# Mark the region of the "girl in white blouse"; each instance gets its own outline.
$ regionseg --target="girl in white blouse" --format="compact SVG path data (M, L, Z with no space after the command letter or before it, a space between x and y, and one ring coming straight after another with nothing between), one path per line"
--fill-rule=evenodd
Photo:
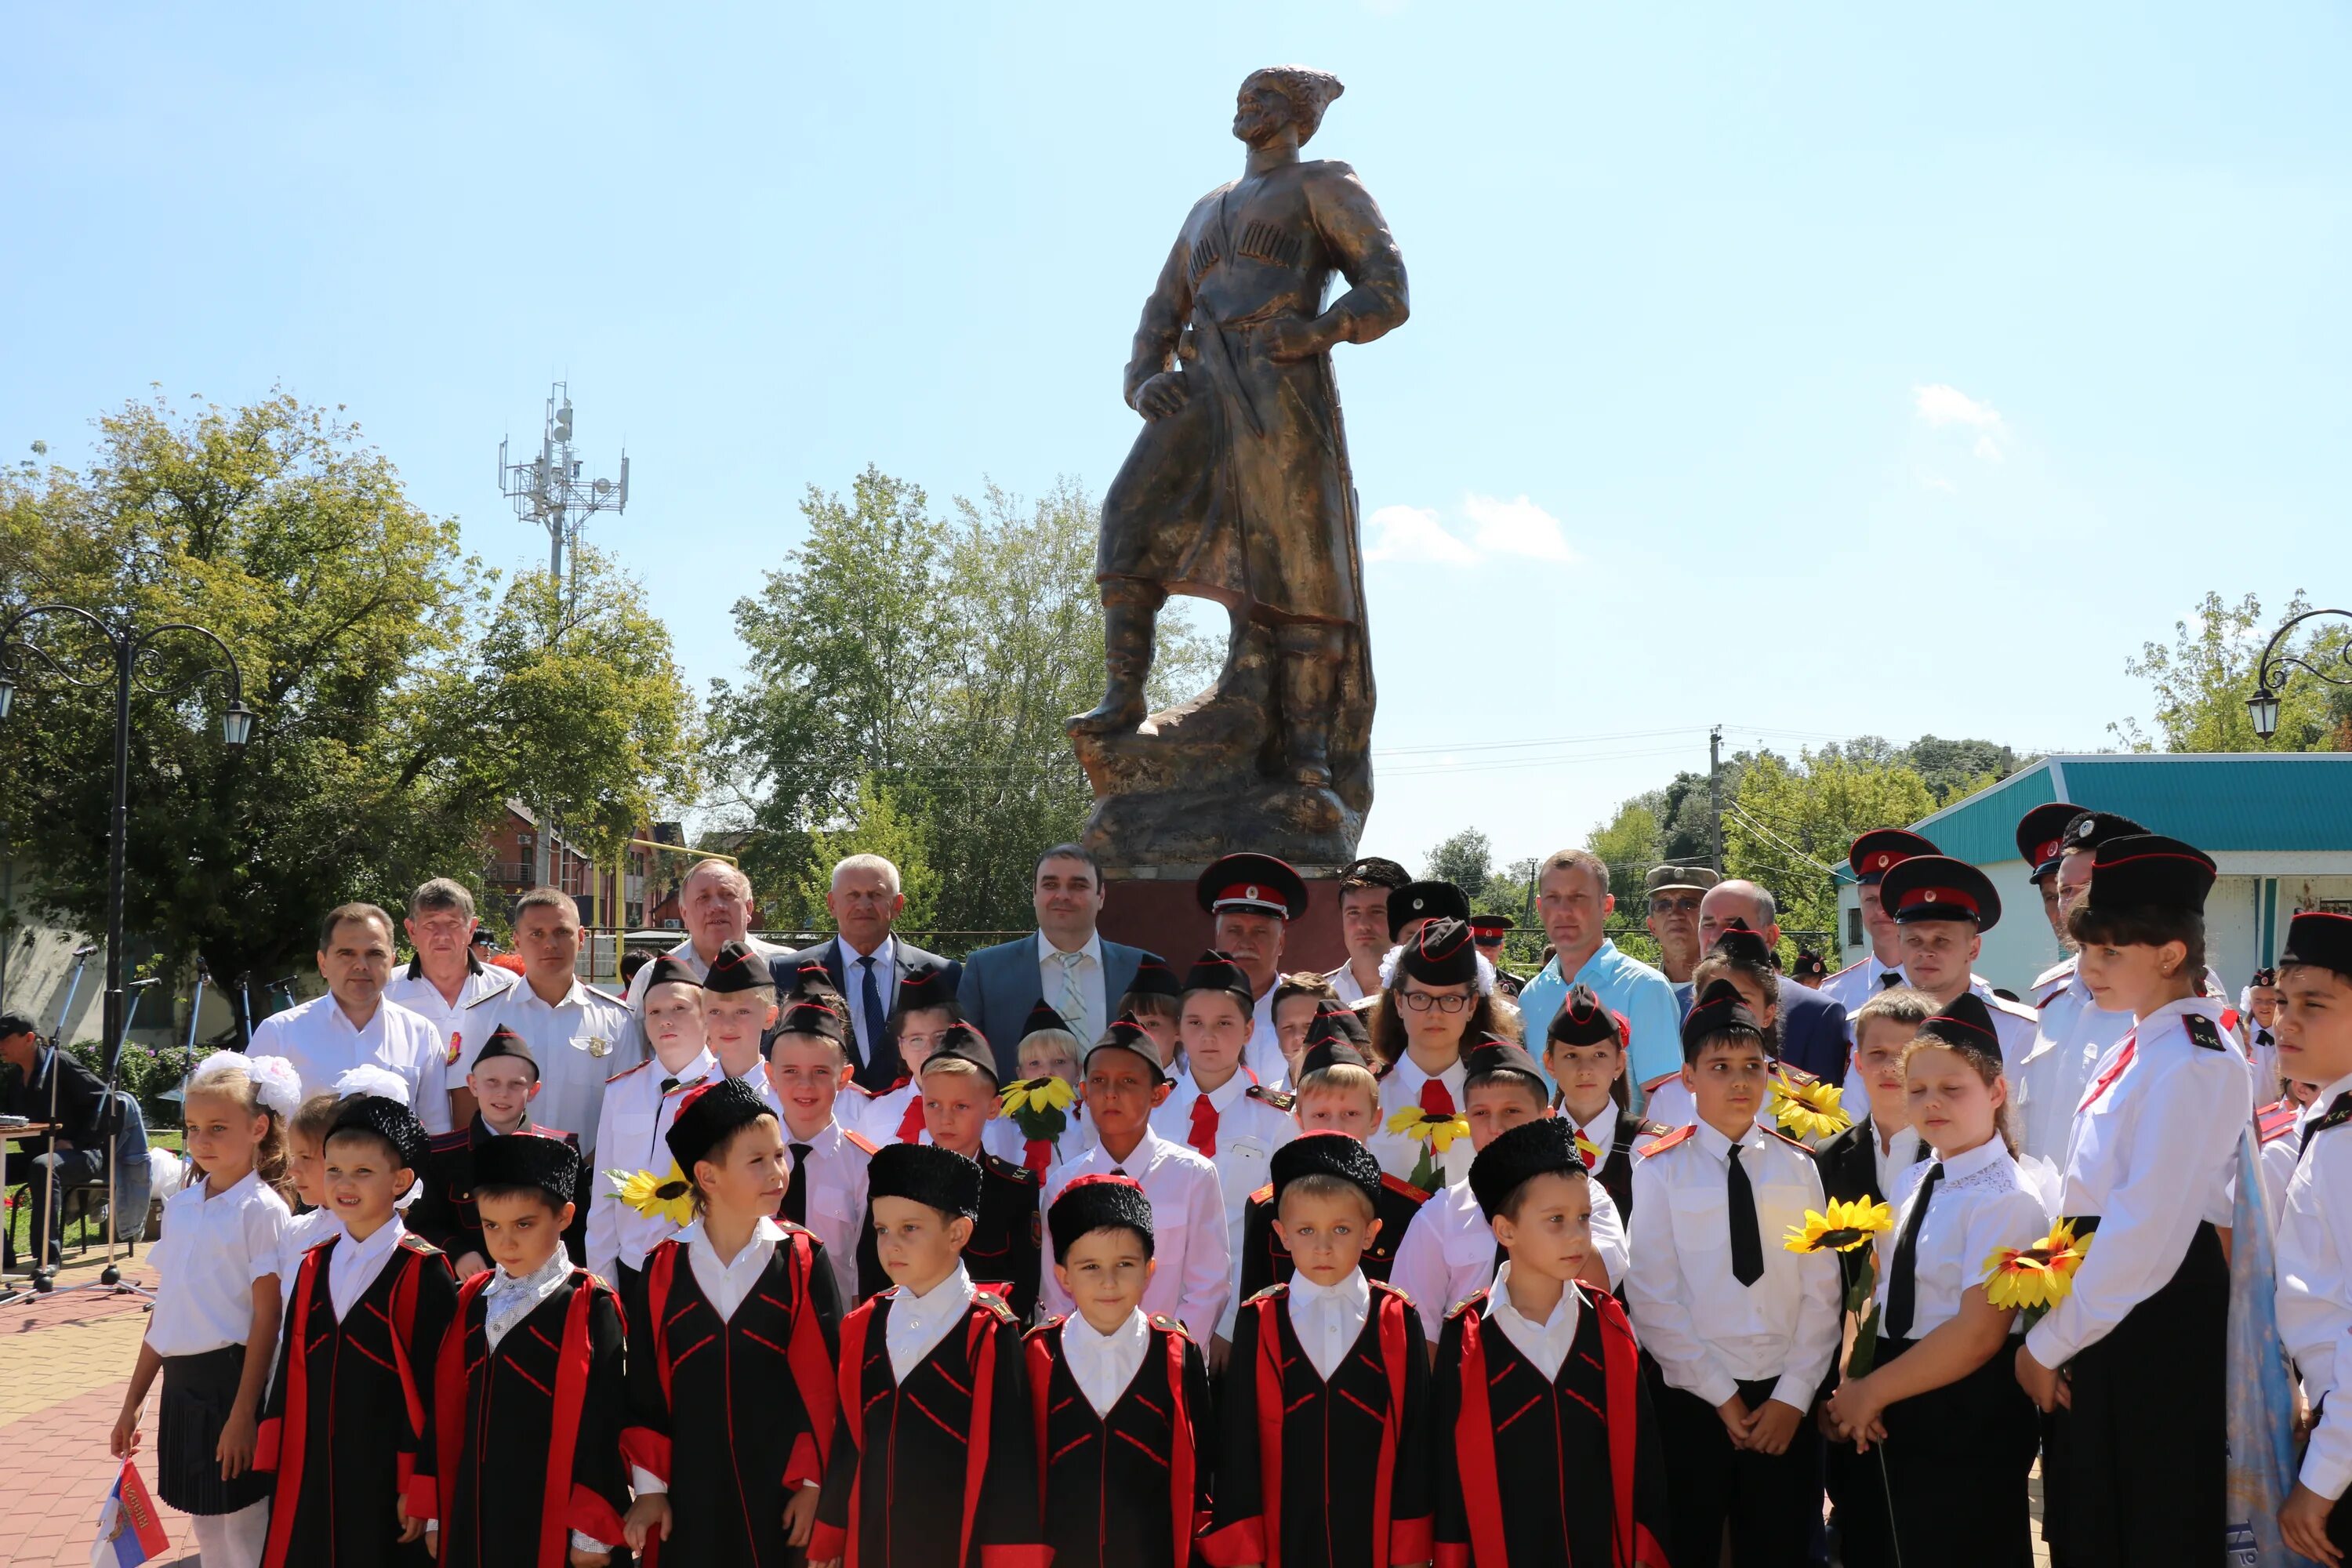
M1990 1305L1984 1288L1987 1257L2000 1249L2029 1247L2047 1232L2050 1215L2018 1165L2003 1121L2010 1097L1994 1023L1979 997L1967 993L1927 1021L1905 1052L1904 1068L1913 1124L1937 1157L1907 1167L1899 1182L1896 1228L1882 1245L1876 1293L1879 1325L1874 1366L1841 1385L1827 1407L1833 1431L1865 1455L1843 1510L1844 1562L1852 1568L2026 1567L2032 1561L2027 1486L2039 1439L2037 1413L2014 1377L2010 1351L2015 1311ZM1865 1471L1884 1467L1883 1487Z

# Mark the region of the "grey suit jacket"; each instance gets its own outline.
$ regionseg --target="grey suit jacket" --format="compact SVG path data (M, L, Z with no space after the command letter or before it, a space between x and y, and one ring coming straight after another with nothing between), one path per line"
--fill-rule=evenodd
M1034 932L971 952L964 962L958 1000L967 1018L987 1037L1007 1081L1017 1073L1018 1046L1030 1013L1043 998L1038 956L1038 936ZM1129 988L1145 951L1106 940L1101 941L1107 1010L1114 1016L1119 1000Z

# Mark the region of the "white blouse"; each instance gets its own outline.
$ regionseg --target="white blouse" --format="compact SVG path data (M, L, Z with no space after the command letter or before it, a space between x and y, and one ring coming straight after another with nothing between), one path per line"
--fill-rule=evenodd
M1997 1136L1946 1162L1923 1161L1899 1173L1896 1223L1883 1239L1877 1298L1883 1321L1898 1243L1911 1219L1927 1173L1940 1164L1943 1175L1932 1194L1916 1241L1914 1309L1907 1338L1915 1342L1958 1315L1965 1291L1984 1283L1987 1258L1998 1249L2027 1247L2046 1236L2052 1215Z
M150 1259L163 1279L144 1340L160 1356L186 1356L247 1343L253 1334L253 1284L279 1271L281 1237L291 1218L286 1205L275 1190L251 1173L220 1194L207 1196L207 1184L199 1177L165 1204L163 1237L151 1250Z

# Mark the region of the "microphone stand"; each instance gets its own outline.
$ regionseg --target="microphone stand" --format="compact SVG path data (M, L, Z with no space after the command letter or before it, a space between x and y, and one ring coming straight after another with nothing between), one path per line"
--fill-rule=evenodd
M34 1227L35 1255L29 1276L28 1288L16 1288L0 1298L1 1306L54 1291L56 1270L48 1263L58 1166L53 1157L40 1166L43 1177L41 1199ZM49 1064L48 1152L54 1157L58 1131L58 1094L60 1069L55 1055L61 1050L62 1025L70 1013L88 959L97 949L87 945L74 951L75 963L47 1044L53 1056Z

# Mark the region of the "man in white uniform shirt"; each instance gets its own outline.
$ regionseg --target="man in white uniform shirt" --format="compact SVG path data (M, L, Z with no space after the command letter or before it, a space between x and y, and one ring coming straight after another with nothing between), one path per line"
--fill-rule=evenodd
M1339 879L1339 902L1342 937L1347 954L1345 963L1325 973L1342 1003L1351 1007L1382 991L1381 971L1383 959L1395 943L1390 933L1389 905L1391 895L1412 880L1404 867L1394 861L1373 856L1357 860L1343 869Z
M472 895L460 882L438 877L421 885L411 895L404 925L415 956L404 973L394 975L385 987L385 998L426 1018L439 1034L449 1128L462 1128L471 1121L476 1107L461 1076L448 1073L463 1044L459 1015L475 1003L516 983L512 971L486 965L476 956L472 943L479 923Z
M429 1134L451 1130L449 1106L443 1086L444 1043L430 1021L384 997L394 955L389 914L374 904L350 903L331 911L323 923L317 964L329 994L264 1019L254 1030L248 1054L286 1058L300 1078L304 1098L331 1090L341 1074L361 1064L380 1067L398 1077L407 1088L410 1106Z
M1885 873L1903 859L1917 855L1939 855L1939 847L1922 836L1901 828L1881 828L1860 835L1850 847L1848 863L1856 882L1857 900L1871 950L1859 960L1834 973L1818 987L1818 993L1837 1002L1851 1016L1877 991L1903 984L1901 932L1891 912L1884 907L1879 886Z
M791 951L751 936L749 928L754 908L751 880L736 865L711 857L698 861L689 869L679 889L679 907L688 937L667 950L668 955L682 963L699 980L707 977L709 966L728 941L741 942L756 954L773 960L788 956ZM646 973L642 968L625 989L625 1003L633 1010L642 1005Z
M538 1123L575 1134L582 1142L583 1161L595 1169L595 1141L606 1081L646 1058L644 1032L622 999L580 982L575 972L583 932L575 901L553 888L538 888L524 894L514 910L515 948L526 967L520 983L475 1003L460 1019L466 1040L459 1061L467 1070L493 1029L503 1025L523 1039L540 1066L542 1088L532 1112Z
M1281 979L1280 963L1289 922L1305 915L1309 902L1305 883L1293 868L1274 856L1237 852L1213 862L1196 881L1196 900L1213 918L1212 949L1227 954L1248 976L1255 999L1253 1034L1244 1053L1244 1065L1264 1087L1277 1089L1288 1087L1287 1068L1273 1017L1273 997Z

